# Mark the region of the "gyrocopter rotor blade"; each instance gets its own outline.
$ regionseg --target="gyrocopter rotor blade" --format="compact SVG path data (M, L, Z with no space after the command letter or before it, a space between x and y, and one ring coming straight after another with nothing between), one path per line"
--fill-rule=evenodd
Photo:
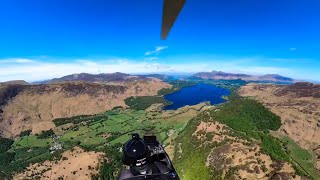
M177 18L184 5L186 0L164 0L163 11L162 22L161 39L164 40L166 39L169 33Z

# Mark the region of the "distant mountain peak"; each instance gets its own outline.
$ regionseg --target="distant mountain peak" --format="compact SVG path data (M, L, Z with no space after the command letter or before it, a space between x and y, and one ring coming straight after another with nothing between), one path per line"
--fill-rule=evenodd
M279 81L283 81L294 82L294 79L288 77L282 76L278 74L267 74L259 77L261 78L265 78L263 79L272 78Z
M262 75L262 77L266 76L275 77L285 77L278 74L264 74L266 75Z
M227 73L227 72L212 70L214 71L208 72L200 72L193 75L193 77L201 78L206 79L226 80L231 80L240 79L246 81L260 81L279 82L291 83L295 82L295 80L291 78L279 75L280 74L268 74L260 76L244 74L240 73Z
M83 73L67 75L60 78L56 78L49 80L41 82L39 83L47 83L45 84L52 83L63 82L72 81L76 81L95 82L99 82L103 83L110 82L126 82L131 81L152 80L147 76L136 76L119 72L114 72L116 73L105 73L95 74Z
M13 81L0 82L0 85L28 85L29 83L23 80L11 80Z

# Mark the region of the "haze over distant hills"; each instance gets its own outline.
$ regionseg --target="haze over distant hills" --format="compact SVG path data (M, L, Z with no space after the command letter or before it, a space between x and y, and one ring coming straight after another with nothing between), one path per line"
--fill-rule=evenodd
M124 82L141 81L150 80L154 78L160 79L165 81L168 80L180 79L197 78L205 79L222 80L238 80L238 79L250 82L256 82L281 83L290 83L288 84L294 83L300 81L295 79L277 74L255 75L235 73L229 73L221 71L216 71L214 70L210 72L199 72L192 75L192 74L181 77L179 75L165 74L167 73L157 74L143 74L135 75L118 72L112 73L108 73L92 74L88 73L72 74L43 81L34 82L33 84L48 84L62 82L78 81L93 82L103 83L112 82ZM27 84L27 82L20 80L12 80L14 81L0 82L0 84ZM315 81L311 83L316 83Z
M55 78L50 80L39 82L42 83L46 83L44 84L60 82L73 81L77 81L96 82L123 82L136 81L149 80L151 79L145 76L137 76L123 73L117 72L113 73L108 73L94 74L84 73L67 75L60 78Z
M268 74L260 76L244 74L230 73L228 73L220 71L214 71L214 70L210 72L200 72L193 75L193 77L197 78L206 79L225 80L231 80L240 79L246 81L263 81L274 82L293 83L297 81L291 78L287 77L286 77L276 74Z
M42 83L52 83L70 81L75 81L98 82L113 82L115 81L120 82L137 81L150 80L150 78L155 78L163 80L174 79L174 75L160 74L156 74L136 75L132 75L124 73L117 72L115 73L110 73L92 74L84 73L68 75L60 78L56 78L49 80L41 82ZM209 79L220 80L233 80L240 79L246 81L261 81L274 82L291 83L298 82L291 78L283 76L276 74L268 74L260 76L250 75L246 74L228 73L220 71L212 71L210 72L200 72L190 76L193 78Z
M175 78L175 77L171 75L163 74L151 74L135 75L118 72L114 72L116 73L106 73L94 74L84 73L67 75L60 78L56 78L49 80L38 82L38 83L42 84L47 84L60 82L75 81L98 82L102 83L111 82L123 82L142 81L151 80L152 78L156 78L162 80L176 79Z

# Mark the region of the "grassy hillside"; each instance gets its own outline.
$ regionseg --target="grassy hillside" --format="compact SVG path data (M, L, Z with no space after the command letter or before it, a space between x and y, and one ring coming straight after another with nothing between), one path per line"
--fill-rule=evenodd
M235 139L242 139L242 142L253 143L257 143L261 148L261 152L268 155L276 162L287 162L293 164L299 174L303 176L308 176L308 173L299 170L296 163L291 159L289 154L286 150L284 142L270 135L268 130L279 130L281 123L279 117L272 113L257 101L242 98L235 95L231 97L229 102L216 109L207 111L202 113L188 123L188 124L184 130L178 137L175 142L175 156L174 163L179 174L183 175L182 179L193 179L195 176L198 179L218 179L222 178L229 179L240 167L236 167L228 169L226 167L223 171L218 168L215 168L211 166L206 166L206 162L208 157L211 153L220 149L223 149L224 145L234 142L233 140L224 140L220 142L211 142L212 137L216 134L212 133L199 132L205 135L206 138L200 139L195 134L197 128L200 124L200 122L219 122L228 126L231 130L228 134L229 137L233 137ZM270 168L262 165L262 169ZM271 172L268 176L272 176ZM272 172L274 174L277 172Z
M198 124L200 123L201 119L206 119L206 113L202 113L190 121L186 127L177 138L175 142L174 164L176 169L180 175L180 178L187 180L196 178L200 180L203 179L209 179L211 173L209 168L205 164L206 159L210 152L210 146L201 146L201 141L197 140L193 134L195 131Z
M320 173L314 168L313 159L313 155L309 152L306 150L302 148L296 143L294 141L287 137L283 137L282 139L286 144L287 149L289 154L293 161L296 165L298 170L310 175L313 179L320 179Z

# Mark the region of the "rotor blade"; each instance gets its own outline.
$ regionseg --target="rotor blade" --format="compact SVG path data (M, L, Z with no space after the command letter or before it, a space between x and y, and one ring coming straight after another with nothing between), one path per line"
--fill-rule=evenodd
M186 0L164 0L163 11L162 22L162 26L161 39L165 40L167 37L175 21L178 16L184 5Z

